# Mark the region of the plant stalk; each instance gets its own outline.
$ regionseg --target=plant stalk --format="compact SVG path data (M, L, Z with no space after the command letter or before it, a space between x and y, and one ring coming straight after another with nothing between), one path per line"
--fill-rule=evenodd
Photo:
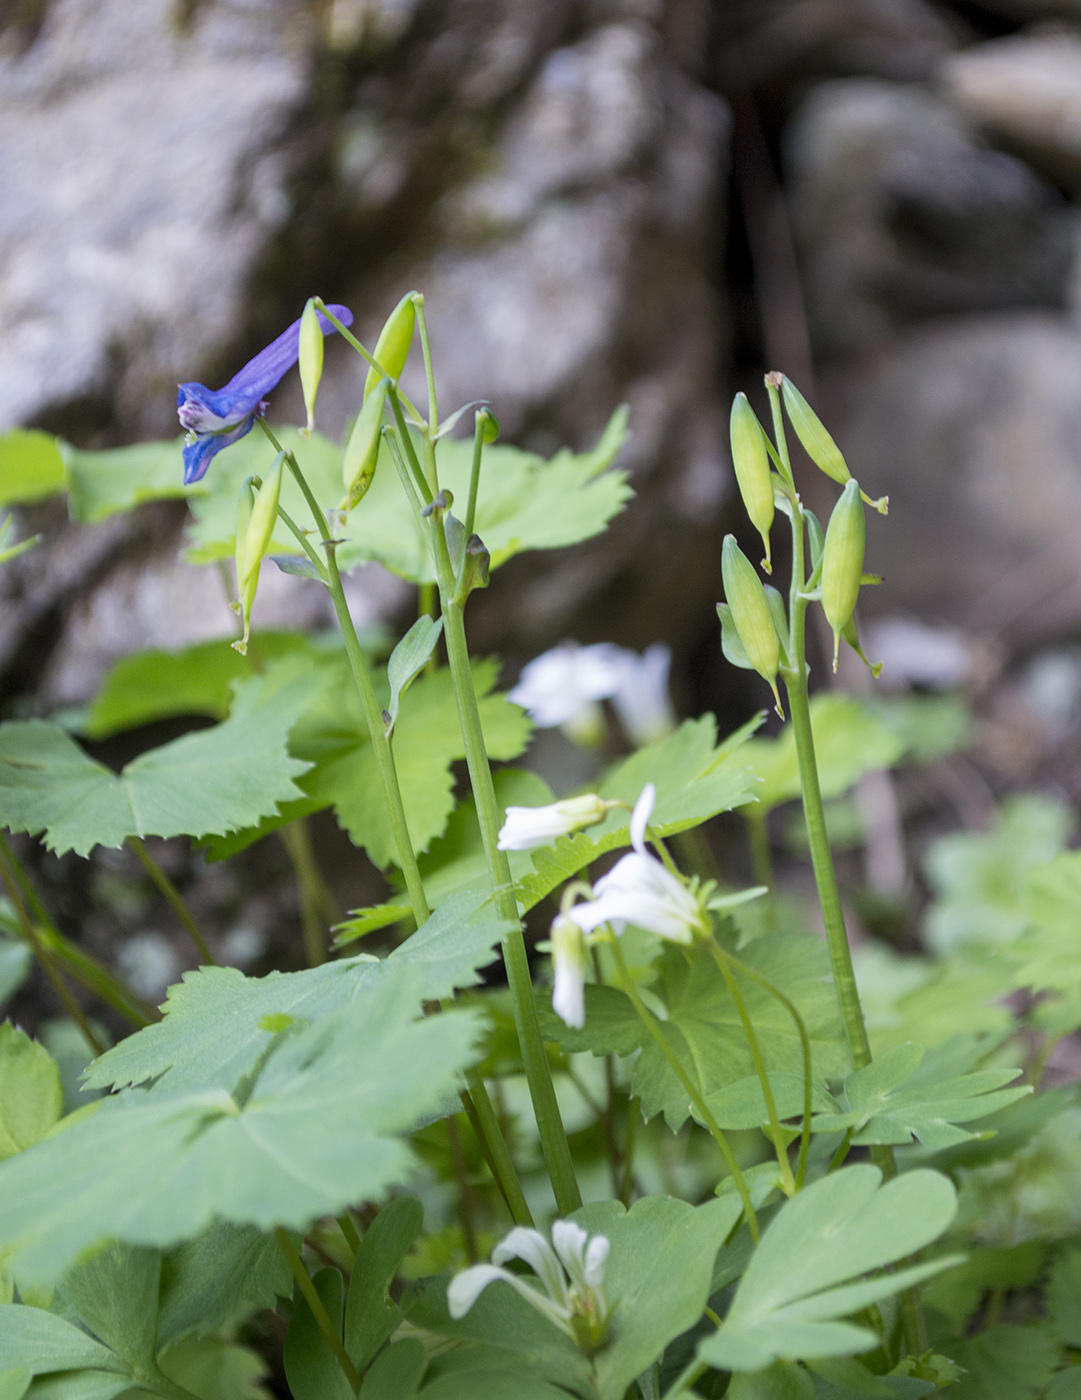
M342 1339L335 1328L309 1275L287 1232L280 1227L275 1230L275 1236L293 1274L299 1288L312 1313L316 1323L335 1356L354 1394L360 1390L361 1377L345 1349Z
M141 839L136 836L129 836L128 844L157 888L174 911L194 944L203 964L215 966L216 962L204 938L174 884L150 855Z

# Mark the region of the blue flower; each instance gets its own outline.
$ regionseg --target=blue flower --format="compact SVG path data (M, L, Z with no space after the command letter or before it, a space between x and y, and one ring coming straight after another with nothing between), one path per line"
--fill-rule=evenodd
M201 480L216 454L246 435L266 409L264 396L273 390L299 357L299 319L243 367L223 388L213 391L194 381L178 385L177 406L179 421L189 435L183 450L185 485ZM352 314L345 306L333 305L328 308L346 327L352 323ZM320 323L325 335L336 329L320 314Z

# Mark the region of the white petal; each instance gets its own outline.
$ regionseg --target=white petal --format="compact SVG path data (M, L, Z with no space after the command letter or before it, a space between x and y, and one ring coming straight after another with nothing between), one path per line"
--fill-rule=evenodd
M610 1242L608 1238L602 1235L596 1235L590 1241L585 1254L585 1276L587 1284L593 1288L599 1288L603 1285L605 1265L610 1249Z
M528 1264L538 1276L552 1299L565 1307L567 1303L566 1282L559 1262L549 1243L537 1230L516 1226L492 1252L493 1263L502 1264L513 1258L517 1258Z
M488 1284L498 1279L503 1279L513 1282L515 1277L506 1270L489 1264L481 1264L472 1267L457 1275L451 1282L447 1291L448 1310L452 1319L458 1320L466 1315Z
M662 643L656 643L626 666L622 682L612 699L621 723L627 736L636 747L642 747L659 741L676 727L676 718L669 696L670 648Z
M645 854L645 842L646 832L656 799L656 790L654 784L650 782L645 785L634 807L630 823L630 832L632 847L641 854Z
M573 1284L580 1290L585 1284L584 1253L588 1237L587 1232L573 1221L560 1220L553 1223L551 1232L553 1245Z

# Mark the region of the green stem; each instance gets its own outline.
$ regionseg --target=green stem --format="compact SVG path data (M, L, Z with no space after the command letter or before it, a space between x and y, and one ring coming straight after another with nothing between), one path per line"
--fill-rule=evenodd
M335 1356L354 1394L360 1390L361 1378L346 1351L341 1337L331 1321L311 1279L287 1232L280 1227L275 1230L275 1236L316 1323Z
M708 1368L707 1363L696 1360L691 1360L665 1393L663 1400L679 1400L688 1393L689 1388L695 1383Z
M633 1160L638 1128L641 1117L640 1101L636 1096L628 1100L627 1113L627 1128L623 1150L623 1170L621 1187L619 1196L624 1207L629 1209L634 1182L633 1169Z
M71 1018L78 1027L95 1056L101 1055L105 1048L94 1033L81 1009L57 971L49 954L42 944L6 860L0 857L0 876L17 916L25 939L32 949L38 962Z
M715 939L711 935L708 945L736 1008L762 1090L772 1139L782 1176L782 1188L789 1197L795 1194L796 1184L788 1157L784 1131L781 1126L772 1089L757 1035L741 990Z
M621 976L621 986L630 998L639 1017L688 1095L707 1129L716 1143L732 1177L741 1200L750 1231L755 1244L759 1242L760 1232L756 1214L743 1174L723 1132L709 1108L699 1088L687 1073L652 1014L644 1004L624 959L618 937L614 937L611 944L613 955Z
M345 1210L342 1215L338 1217L338 1224L347 1245L355 1257L360 1248L361 1238L349 1212Z
M305 950L309 967L320 965L327 960L326 933L319 911L325 907L326 897L325 885L317 865L307 822L302 816L279 830L279 836L292 864L297 881Z
M431 522L430 537L433 541L444 619L444 634L468 768L499 916L514 926L503 938L502 949L521 1052L545 1160L560 1214L564 1217L580 1207L581 1197L540 1030L529 965L507 853L497 847L501 821L485 744L469 658L462 607L451 601L454 583L440 511Z
M773 865L767 823L767 812L762 810L761 806L747 805L740 809L745 821L748 833L751 851L753 876L755 884L767 886L772 895L773 883Z
M479 411L475 416L475 431L468 500L464 523L465 536L468 540L474 531L475 518L485 433L485 415Z
M137 1028L141 1028L160 1018L160 1014L129 989L102 963L66 938L55 925L37 896L22 864L1 834L0 849L36 922L38 936L45 950L61 961L73 979L116 1011Z
M797 1190L802 1187L805 1175L811 1137L811 1122L813 1111L813 1085L811 1048L810 1039L804 1020L793 1002L776 986L751 966L719 945L714 937L715 956L719 953L732 968L753 980L781 1004L792 1018L800 1041L803 1072L803 1091L804 1095L800 1153L798 1159L795 1181Z
M149 854L142 840L136 836L130 836L127 843L135 854L155 885L174 911L194 944L203 964L216 965L215 960L203 936L171 880Z
M480 1072L474 1067L466 1073L468 1091L461 1095L464 1108L484 1153L486 1160L510 1214L516 1225L533 1226L533 1218L520 1183L501 1124Z
M299 542L324 583L327 584L327 572L323 562L302 530L279 504L278 513L279 517Z
M417 456L410 433L405 421L399 396L396 389L392 387L388 393L397 430L399 446L410 471L415 489L426 506L431 504L436 488L424 471Z
M330 321L345 341L353 347L357 352L379 376L387 378L394 382L393 378L355 336L327 307L321 298L314 298L316 309ZM419 420L422 416L406 396L402 393L401 398L411 415Z
M446 1119L450 1154L459 1197L459 1212L468 1263L475 1264L478 1258L477 1238L475 1222L475 1202L473 1189L468 1177L468 1169L457 1115L451 1114Z
M421 341L426 376L429 411L429 433L433 441L438 430L438 416L433 364L424 309L425 303L423 294L415 293L412 299L415 309L416 319Z

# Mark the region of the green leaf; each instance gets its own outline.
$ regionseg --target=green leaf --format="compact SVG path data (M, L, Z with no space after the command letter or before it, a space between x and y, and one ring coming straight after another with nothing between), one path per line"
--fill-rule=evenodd
M117 1397L132 1391L133 1377L95 1370L81 1370L73 1372L61 1372L39 1378L33 1382L27 1393L31 1400L113 1400Z
M39 720L11 721L0 725L0 823L15 832L43 833L46 846L60 855L71 849L84 856L96 845L120 847L129 836L221 833L251 825L300 793L293 780L310 767L286 752L286 738L323 680L319 673L298 678L274 691L262 677L240 687L229 719L213 728L191 733L136 758L117 774L87 756L58 725Z
M721 639L722 653L729 663L741 669L756 670L749 657L732 615L730 606L725 603L717 603L717 611L721 626Z
M28 1367L20 1367L0 1370L0 1400L22 1400L31 1383L32 1375Z
M10 1023L0 1024L0 1162L40 1142L60 1117L63 1109L63 1096L59 1068L47 1051Z
M14 428L0 436L0 506L12 504L26 504L41 500L64 490L66 482L64 461L55 438L43 431Z
M271 1394L261 1383L268 1373L268 1368L262 1357L249 1348L232 1344L222 1337L187 1338L163 1353L159 1360L161 1371L172 1381L201 1400L271 1400Z
M840 1320L948 1266L947 1259L866 1279L861 1276L888 1266L931 1243L948 1227L957 1209L955 1192L947 1178L925 1170L913 1171L882 1185L878 1168L858 1164L827 1175L784 1203L763 1234L762 1240L740 1282L720 1330L699 1344L698 1357L714 1367L736 1371L757 1371L777 1360L853 1355L877 1345L874 1332Z
M923 866L936 897L925 918L925 936L932 950L941 955L968 946L996 946L1006 944L1024 932L1029 918L1025 905L1026 880L1033 867L1047 863L1063 849L1075 825L1074 815L1062 800L1041 794L1018 794L1005 801L990 832L961 832L941 837L929 847Z
M816 1388L813 1379L803 1367L784 1361L776 1361L767 1368L751 1373L737 1373L732 1376L725 1394L727 1400L815 1400Z
M858 986L875 1055L912 1040L932 1049L959 1033L977 1036L999 1036L1014 1025L1013 1014L999 1001L1011 991L1011 969L1005 962L973 957L953 958L935 963L923 958L899 956L883 944L867 944L857 952L855 960Z
M970 708L963 695L952 692L933 694L877 695L864 699L869 711L898 733L904 745L906 761L919 765L931 763L967 747L971 741L972 717Z
M350 917L334 927L334 948L340 948L360 939L371 933L411 918L412 910L411 905L398 903L386 903L376 906L350 911Z
M603 798L633 805L647 782L653 782L658 793L650 827L663 838L697 825L709 817L747 802L758 789L757 781L748 764L746 739L762 721L760 716L717 746L715 718L709 714L687 721L662 741L642 748L607 772L596 789ZM516 882L519 904L527 910L603 854L629 844L630 810L617 807L589 833L565 837L532 853L533 873Z
M1081 1400L1081 1366L1074 1365L1057 1373L1052 1379L1044 1394L1044 1400Z
M0 1009L21 987L29 974L33 959L33 952L26 943L0 934Z
M61 1283L62 1296L89 1330L124 1361L133 1374L152 1374L155 1358L161 1255L157 1250L114 1244L97 1252L68 1271Z
M1076 1243L1062 1248L1055 1258L1047 1288L1046 1298L1048 1317L1055 1337L1062 1345L1081 1350L1081 1246Z
M426 665L433 653L443 630L443 618L436 620L426 614L421 614L395 647L388 662L388 680L390 688L390 698L384 714L387 733L392 731L398 715L402 693Z
M251 636L248 657L241 657L232 647L229 638L200 643L177 652L146 650L121 659L107 674L79 732L92 739L103 739L120 731L174 716L204 714L224 721L232 704L235 684L252 678L254 657L263 663L292 652L306 652L315 657L314 647L302 633L266 632Z
M626 435L626 413L620 409L594 452L578 455L563 451L550 460L501 444L485 450L474 528L490 552L493 569L523 550L561 548L599 534L632 495L625 472L608 469ZM352 512L345 527L346 541L338 550L342 569L375 559L411 582L435 581L424 537L403 492L387 445L380 448L375 476L360 508ZM236 498L244 477L265 471L275 452L261 434L253 433L221 455L191 504L194 522L189 532L190 556L199 563L232 554ZM314 432L308 440L293 428L275 429L282 446L294 452L322 509L336 508L341 498L341 450ZM440 485L462 501L468 497L473 441L442 439L437 448ZM283 480L282 506L307 529L311 515L293 480ZM280 524L275 530L271 553L296 554L300 546Z
M902 1374L875 1375L853 1358L819 1358L810 1362L809 1367L815 1378L814 1400L857 1400L861 1397L874 1397L878 1400L918 1400L936 1390L934 1381Z
M424 1212L420 1201L412 1197L403 1196L389 1202L379 1213L365 1234L355 1258L345 1312L344 1337L347 1351L359 1371L365 1371L402 1319L401 1309L389 1297L390 1286L423 1226Z
M1028 928L1005 952L1005 956L1013 965L1013 985L1036 991L1056 991L1075 1003L1081 995L1081 969L1077 954L1077 933L1078 913L1081 908L1081 852L1067 852L1056 856L1046 864L1033 867L1022 880L1020 902Z
M128 1090L103 1100L95 1113L0 1166L0 1248L13 1250L18 1276L36 1284L60 1276L80 1254L107 1239L165 1248L200 1235L216 1218L268 1231L278 1226L305 1231L314 1220L360 1200L375 1199L413 1172L414 1157L402 1136L433 1110L442 1109L473 1054L480 1023L474 1012L456 1011L414 1021L424 982L420 971L400 968L330 1019L282 1032L254 1070L228 1091L179 1092Z
M740 1219L741 1207L738 1200L717 1199L697 1208L669 1197L653 1196L640 1199L627 1212L618 1202L606 1201L584 1207L571 1216L589 1232L607 1235L611 1248L605 1267L605 1293L613 1313L605 1343L593 1359L596 1390L601 1400L621 1400L634 1380L662 1355L668 1343L697 1323L708 1301L714 1262L723 1240Z
M232 968L202 966L169 990L162 1020L129 1036L94 1062L85 1076L88 1088L121 1088L154 1080L154 1092L193 1092L232 1088L259 1063L283 1023L315 1024L342 1009L366 1003L384 985L393 986L402 971L420 976L418 998L436 1001L478 981L476 969L491 961L493 946L509 926L495 917L485 891L445 900L422 927L382 962L364 954L293 973L275 972L253 979Z
M381 868L397 862L397 847L384 804L382 781L354 684L342 668L339 685L331 690L318 714L313 714L293 739L292 752L317 763L304 782L305 789L322 804L333 804L339 822L357 845L364 846L373 862ZM465 756L449 668L419 678L403 696L393 738L393 751L412 845L421 852L443 831L454 805L452 764ZM500 668L493 659L474 663L472 670L486 745L490 758L506 760L516 757L527 744L533 726L523 711L498 694L491 694ZM389 695L384 686L376 692L383 708Z
M147 501L184 497L205 489L201 484L191 487L183 485L182 437L170 441L145 443L102 451L85 451L60 442L59 446L66 464L71 515L77 522L85 524L98 522L115 514L128 511Z
M232 1329L259 1308L274 1308L278 1297L291 1297L294 1279L275 1238L247 1226L237 1226L220 1220L202 1235L170 1252L163 1258L157 1338L159 1346L165 1347L193 1334L207 1334Z
M853 697L822 692L811 699L810 709L821 792L824 798L836 797L850 788L865 771L891 767L900 758L905 744L895 730L878 719L865 703ZM780 803L797 798L802 793L793 727L787 725L776 738L751 740L741 756L763 782L754 790L763 811L768 811Z
M966 1372L950 1391L955 1400L1032 1400L1042 1393L1057 1367L1061 1351L1046 1329L1006 1323L988 1328L974 1337L955 1341L942 1349Z
M323 1335L305 1298L298 1289L283 1349L284 1370L294 1400L352 1400L353 1392L329 1344ZM341 1336L344 1296L344 1283L341 1273L336 1268L323 1268L315 1274L312 1281L332 1325Z
M109 1350L76 1326L53 1313L23 1304L0 1305L0 1353L6 1368L27 1368L35 1375L44 1373L92 1368L105 1371L124 1371L123 1363Z
M947 1335L961 1335L989 1292L1000 1290L1007 1292L1032 1286L1043 1275L1048 1249L1045 1241L1031 1240L1014 1246L973 1248L960 1264L933 1279L921 1290L925 1308L932 1314L939 1313L951 1329Z
M387 1347L379 1356L364 1377L365 1400L415 1400L427 1365L427 1352L422 1342L415 1338L406 1338Z
M761 1083L757 1075L750 1075L707 1097L708 1105L720 1127L726 1130L747 1130L761 1127L770 1120ZM767 1075L779 1120L802 1116L804 1105L804 1084L801 1075L774 1072ZM836 1112L836 1104L830 1095L818 1085L812 1085L812 1106L816 1112Z
M968 1071L985 1051L972 1037L958 1037L927 1057L922 1047L911 1042L897 1047L846 1077L841 1112L824 1114L813 1121L814 1131L852 1131L852 1145L907 1144L915 1138L933 1151L978 1137L956 1125L982 1119L1031 1093L1031 1086L1003 1088L1023 1072L1019 1069Z

